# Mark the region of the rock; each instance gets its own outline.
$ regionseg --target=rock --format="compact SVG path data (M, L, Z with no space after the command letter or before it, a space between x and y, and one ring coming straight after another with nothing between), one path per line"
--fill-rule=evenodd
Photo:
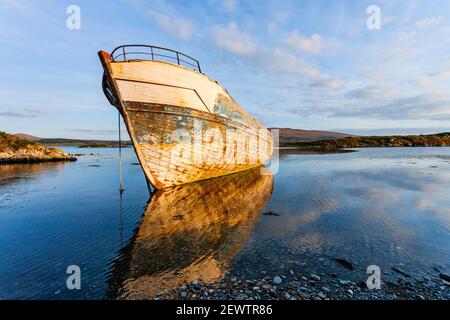
M425 300L425 297L420 294L416 294L415 298L418 300Z
M352 281L339 279L339 283L342 285L349 285L351 282Z
M337 274L336 273L332 273L331 276L333 278L338 278Z
M272 283L275 285L278 285L282 283L282 281L281 277L277 276L276 276L272 279Z
M311 279L316 281L320 281L321 279L318 275L312 274L310 276Z
M183 291L181 293L180 291L180 296L183 300L184 299L187 297L187 292Z
M353 264L347 260L345 259L341 259L338 258L334 260L339 263L345 267L351 270L354 270Z
M270 216L279 216L279 214L273 211L266 211L268 212L264 212L263 215Z
M350 289L348 289L347 292L351 295L353 295L353 291Z
M367 288L367 283L366 282L361 280L358 284L359 287L364 289Z
M198 280L194 280L190 283L194 286L196 286L200 283L199 282Z
M322 287L322 290L327 293L329 293L331 291L330 288L326 287Z
M410 277L410 275L408 273L401 269L396 267L392 267L391 269L396 272L406 277Z
M318 297L324 300L325 298L326 300L326 295L324 293L320 292L317 294Z
M273 287L269 284L262 284L262 288L265 290L269 290Z
M283 295L286 300L289 300L291 297L289 293L287 292L285 292L284 295Z
M450 276L442 273L440 273L439 276L442 280L444 280L448 282L450 282Z

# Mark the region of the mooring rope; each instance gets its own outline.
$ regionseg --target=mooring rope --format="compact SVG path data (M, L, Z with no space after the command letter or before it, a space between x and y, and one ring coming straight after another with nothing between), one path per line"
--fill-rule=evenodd
M121 194L124 190L123 185L123 180L122 165L122 161L121 142L121 134L120 115L120 111L118 111L118 122L119 140L119 153L120 171L120 186L119 190Z

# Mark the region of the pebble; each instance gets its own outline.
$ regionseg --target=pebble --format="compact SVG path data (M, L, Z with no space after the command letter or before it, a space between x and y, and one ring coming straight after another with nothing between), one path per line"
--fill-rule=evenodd
M312 274L311 273L310 278L316 281L320 281L321 279L318 275Z
M262 284L262 288L265 290L269 290L273 287L269 284Z
M276 285L278 285L282 283L282 281L281 277L277 276L276 276L272 279L272 283Z
M317 294L319 298L324 299L326 299L326 295L324 293L320 292Z
M347 280L344 280L340 279L339 282L341 285L348 285L352 282L351 281Z

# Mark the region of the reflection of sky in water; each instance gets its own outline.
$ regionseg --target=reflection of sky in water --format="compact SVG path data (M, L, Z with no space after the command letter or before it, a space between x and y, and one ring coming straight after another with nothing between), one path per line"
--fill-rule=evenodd
M317 155L283 155L280 162L280 170L274 177L274 189L266 210L276 211L280 216L261 216L247 239L242 239L242 248L231 263L234 268L244 261L249 269L268 267L266 257L285 261L284 250L295 253L299 251L337 258L346 258L361 267L377 263L383 270L403 262L405 270L429 272L434 264L447 266L445 271L449 272L450 254L450 148L412 148L407 149L367 149L353 153ZM121 206L118 195L118 163L115 149L82 149L68 148L71 153L96 153L82 157L75 163L38 165L0 168L0 298L103 298L106 293L106 282L119 250L132 237L141 220L149 196L143 175L132 149L124 149L124 181L126 189ZM72 263L82 267L83 290L69 292L65 286L65 268ZM314 268L318 262L313 259L307 262Z
M364 266L375 264L386 267L402 263L414 270L428 269L435 264L449 265L450 259L450 150L445 148L428 149L366 149L354 153L319 155L287 155L282 158L280 169L275 177L274 190L268 209L280 213L279 217L263 217L254 230L252 245L256 247L268 239L280 242L283 246L293 249L301 247L313 252L334 257L344 257Z

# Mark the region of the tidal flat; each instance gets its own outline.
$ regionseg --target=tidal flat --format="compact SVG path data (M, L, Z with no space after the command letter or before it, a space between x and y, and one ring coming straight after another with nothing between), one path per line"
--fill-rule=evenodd
M450 299L450 245L450 147L429 148L382 148L358 149L354 152L330 154L306 154L280 150L279 170L271 176L261 176L257 170L191 184L150 194L143 174L132 149L124 149L124 193L120 197L117 149L86 149L77 162L1 165L0 171L0 299ZM81 290L69 290L66 285L68 265L78 265L81 270ZM381 289L367 289L368 266L380 267ZM76 147L62 147L68 154L80 152Z

